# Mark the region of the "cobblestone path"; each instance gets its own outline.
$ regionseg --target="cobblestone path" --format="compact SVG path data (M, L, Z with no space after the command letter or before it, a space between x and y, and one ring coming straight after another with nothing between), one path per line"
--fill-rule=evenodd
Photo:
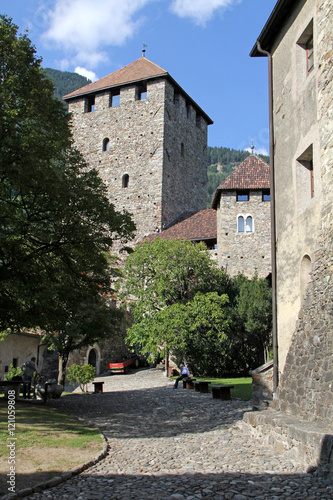
M249 430L242 422L243 413L252 409L249 403L241 400L223 401L213 399L211 394L199 394L192 390L184 390L180 385L176 391L160 369L148 369L121 375L101 377L104 382L104 394L69 396L54 402L59 408L95 424L102 430L109 443L109 450L105 459L77 476L55 487L27 497L35 500L58 499L91 500L95 499L130 500L213 499L222 500L270 499L329 500L333 498L333 489L316 476L305 473L301 465L283 455L276 456L274 451L251 439Z

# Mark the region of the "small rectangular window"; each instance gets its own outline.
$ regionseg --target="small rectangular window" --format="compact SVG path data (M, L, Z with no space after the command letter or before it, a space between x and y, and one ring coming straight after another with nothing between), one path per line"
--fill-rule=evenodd
M86 112L94 112L95 110L95 95L94 95L87 97L86 106Z
M187 119L190 119L191 115L191 111L189 103L186 103L186 115Z
M249 192L247 191L237 191L236 194L236 201L249 201Z
M110 107L116 107L120 105L120 91L118 91L113 93L112 93L110 97Z
M301 77L301 81L307 77L314 68L314 50L313 27L313 19L311 21L303 32L299 39L297 41L298 50L297 52L298 56L297 58L299 70Z
M201 116L198 114L196 114L196 126L199 128L201 128Z
M147 88L146 84L142 84L136 88L136 100L146 100L147 98Z
M263 190L262 193L262 201L266 202L270 201L270 191L268 190Z

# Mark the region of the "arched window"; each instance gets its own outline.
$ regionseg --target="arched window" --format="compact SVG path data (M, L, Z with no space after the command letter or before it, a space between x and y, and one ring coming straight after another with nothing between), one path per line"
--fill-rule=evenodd
M302 298L304 297L307 285L308 285L310 277L311 265L311 258L308 254L304 255L301 262L300 273L300 282L301 294Z
M129 183L129 176L130 175L127 174L123 175L122 180L122 188L127 188Z
M248 216L246 219L246 232L253 232L253 221L252 216Z
M244 217L242 216L238 216L237 223L237 228L238 232L244 232Z
M103 141L103 151L109 151L110 147L110 142L108 138L105 138Z

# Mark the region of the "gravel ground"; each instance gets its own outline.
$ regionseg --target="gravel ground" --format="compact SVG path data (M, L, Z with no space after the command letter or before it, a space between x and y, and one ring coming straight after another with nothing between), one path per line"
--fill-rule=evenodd
M108 440L109 450L105 459L69 480L52 488L28 497L35 500L72 499L84 500L103 499L121 500L216 499L238 500L255 499L303 499L333 500L333 488L325 483L322 478L306 473L302 465L283 455L276 455L274 450L251 438L249 429L242 422L243 413L251 410L250 402L235 399L224 401L213 399L211 394L200 394L192 390L184 390L180 384L177 390L173 390L173 383L166 378L163 371L156 369L145 369L122 375L99 377L104 383L104 394L80 395L76 394L56 400L52 403L67 413L78 416L98 426Z

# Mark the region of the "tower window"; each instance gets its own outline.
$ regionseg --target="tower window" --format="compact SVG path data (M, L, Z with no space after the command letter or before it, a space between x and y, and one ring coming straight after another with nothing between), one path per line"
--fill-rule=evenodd
M186 103L186 115L187 119L190 119L191 115L191 111L189 103Z
M141 86L137 88L136 99L137 100L143 100L147 99L147 89L146 85L141 85Z
M249 191L237 191L236 194L236 201L249 201Z
M122 180L122 188L127 188L129 183L129 176L130 175L127 174L123 175Z
M115 107L120 105L120 91L116 91L112 93L110 97L110 107Z
M184 143L181 143L181 156L184 157L185 155L185 148Z
M238 216L237 223L237 228L238 232L239 232L243 233L244 231L244 217L242 216Z
M247 233L252 232L253 232L253 220L252 216L248 216L246 219L246 231Z
M108 138L105 138L103 141L103 151L109 151L110 147L110 142Z
M174 104L178 107L179 107L180 101L180 97L179 93L175 92L174 93Z
M196 126L199 128L201 128L201 118L199 114L196 114Z
M265 201L270 201L270 191L268 190L263 190L262 193L262 201L267 202Z
M86 101L86 112L94 112L95 110L95 95L91 95L93 96L89 96Z

